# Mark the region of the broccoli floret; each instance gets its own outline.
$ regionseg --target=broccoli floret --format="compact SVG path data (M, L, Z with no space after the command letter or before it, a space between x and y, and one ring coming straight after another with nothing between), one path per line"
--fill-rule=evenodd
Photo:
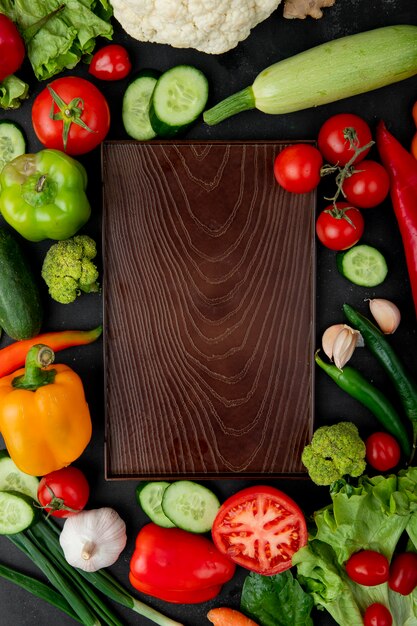
M365 444L360 437L356 425L350 422L341 422L333 425L319 427L313 435L311 443L304 448L302 455L302 461L306 468L312 481L318 485L330 485L344 476L358 477L365 471L366 465L365 459L366 449Z
M80 235L58 242L52 245L46 254L43 264L41 274L47 285L51 297L59 303L66 304L73 302L82 292L90 293L99 291L98 279L99 275L97 268L92 261L97 253L95 240L85 235Z

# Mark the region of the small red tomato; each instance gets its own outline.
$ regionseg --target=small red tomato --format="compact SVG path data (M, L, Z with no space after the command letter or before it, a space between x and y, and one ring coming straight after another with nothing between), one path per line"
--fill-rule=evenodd
M277 156L274 163L274 172L276 180L285 190L295 193L306 193L311 191L317 187L320 181L320 170L323 163L322 157L318 149L311 145L300 143L285 147Z
M55 517L62 518L70 517L84 509L89 497L89 485L83 473L75 467L68 466L61 469L46 474L41 480L38 487L38 499L41 505L47 513Z
M346 563L346 571L351 580L365 586L373 586L381 584L388 581L389 575L389 563L387 558L381 553L371 550L363 550L353 554Z
M364 626L392 626L393 620L390 611L383 605L379 603L374 603L367 608L364 615Z
M388 194L390 186L390 181L388 173L382 165L372 160L363 160L357 167L355 166L354 171L351 176L347 177L343 183L343 189L347 201L359 208L372 208L380 204L384 201Z
M25 56L25 48L23 40L15 24L5 15L1 13L0 16L0 81L3 81L4 79L18 70L22 64Z
M366 457L367 461L371 466L379 471L386 471L392 469L399 463L401 456L401 449L396 439L388 433L384 432L375 432L368 437L365 443L366 445Z
M413 592L417 585L417 553L411 552L406 552L397 555L394 559L391 564L388 584L390 589L403 595L408 595Z
M360 117L354 114L342 113L330 117L322 126L318 135L318 147L325 160L334 165L345 166L354 155L356 148L364 147L372 141L372 136L371 131L367 123ZM360 153L353 162L358 163L364 159L370 148L369 148Z
M330 205L319 214L316 223L316 233L321 243L332 250L344 250L349 248L356 244L362 236L364 231L364 221L361 212L347 203L339 202L336 206Z
M113 81L125 78L130 73L132 66L127 50L123 46L116 44L110 44L100 49L94 54L89 67L89 73L99 79L109 81Z

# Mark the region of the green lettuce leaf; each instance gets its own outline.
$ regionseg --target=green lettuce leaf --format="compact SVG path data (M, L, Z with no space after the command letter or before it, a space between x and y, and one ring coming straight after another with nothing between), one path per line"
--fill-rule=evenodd
M50 78L64 69L72 69L80 60L82 56L91 54L95 46L96 38L100 36L112 39L113 29L109 21L111 14L111 7L107 1L81 0L0 0L0 12L5 13L16 23L25 41L28 56L35 74L40 81Z
M254 619L262 626L313 626L313 622L310 614L313 607L312 597L305 593L290 571L287 571L273 576L263 576L252 572L245 580L241 600L242 611Z
M4 109L13 109L18 108L21 104L22 100L26 99L28 96L29 87L26 83L14 75L9 76L0 83L0 107Z
M404 531L409 540L409 546L417 546L417 468L413 467L400 471L398 475L368 477L364 476L359 479L357 486L343 483L332 494L332 503L314 514L315 525L311 532L308 544L294 555L293 563L297 568L298 579L303 587L312 597L316 606L326 609L340 626L362 626L365 608L375 602L380 602L389 608L393 617L393 626L417 626L417 589L407 597L391 591L386 583L372 587L365 587L351 581L345 572L345 562L353 553L363 549L371 549L382 553L390 560Z

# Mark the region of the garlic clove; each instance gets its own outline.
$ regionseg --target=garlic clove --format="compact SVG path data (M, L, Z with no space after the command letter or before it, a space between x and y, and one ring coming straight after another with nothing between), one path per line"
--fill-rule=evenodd
M331 360L333 359L333 348L334 342L336 338L340 331L344 328L344 324L336 324L327 328L323 334L322 339L322 347L327 357Z
M342 369L352 356L357 346L359 331L353 329L346 325L344 327L336 336L333 346L333 356L334 364L340 369Z
M369 302L370 311L382 332L385 334L393 334L398 327L401 319L401 313L397 306L392 302L386 299L370 299Z

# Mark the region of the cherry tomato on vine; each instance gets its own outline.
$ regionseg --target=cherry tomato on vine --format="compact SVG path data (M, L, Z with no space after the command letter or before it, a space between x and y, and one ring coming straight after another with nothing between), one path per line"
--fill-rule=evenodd
M331 204L319 214L316 223L316 233L321 243L330 249L338 251L348 249L357 243L363 235L364 229L364 221L361 212L356 208L344 202L338 202L335 207Z
M392 469L399 463L401 456L401 449L396 439L388 433L384 432L375 432L368 437L365 443L366 447L366 460L373 468L383 472Z
M363 550L353 554L346 563L346 571L351 580L365 586L373 586L381 584L388 581L389 575L389 563L387 558L381 553L371 550Z
M113 81L125 78L130 73L132 66L127 50L123 46L116 44L110 44L100 49L94 54L89 67L89 73L99 79L109 81Z
M45 147L64 151L70 155L79 155L91 151L101 143L107 134L110 127L110 110L106 99L96 86L89 81L80 77L69 76L54 80L43 89L34 101L32 109L32 121L35 132L39 140Z
M213 523L212 530L213 541L220 552L242 567L266 576L279 573L291 567L293 554L307 543L307 530L304 515L296 503L285 493L273 487L267 486L255 486L241 490L227 499L220 508Z
M77 468L70 465L59 470L53 471L41 478L38 489L38 500L46 512L55 517L62 518L69 517L84 509L89 497L89 485L83 473Z
M374 603L366 609L364 616L364 626L392 626L393 620L390 612L387 607L379 603Z
M403 595L408 595L413 592L417 585L417 553L411 552L406 552L396 555L391 564L388 584L390 589Z
M354 114L342 113L330 117L322 126L319 131L317 143L318 147L324 158L329 164L344 166L353 156L355 151L348 136L349 132L348 129L353 129L355 136L352 141L357 148L363 147L372 141L372 135L369 125L360 117ZM357 163L364 159L370 148L369 148L360 153L357 157L354 162Z
M299 143L284 148L277 156L274 163L274 174L277 181L285 190L295 193L306 193L315 189L318 185L320 181L320 170L323 163L323 159L318 149L309 144Z
M25 48L23 40L15 24L5 14L0 14L0 81L3 81L4 79L18 70L22 64L25 56Z
M362 160L359 165L354 167L354 171L351 176L347 177L343 183L343 190L348 202L359 208L372 208L382 203L388 195L390 184L389 175L383 166L375 161L369 160Z

